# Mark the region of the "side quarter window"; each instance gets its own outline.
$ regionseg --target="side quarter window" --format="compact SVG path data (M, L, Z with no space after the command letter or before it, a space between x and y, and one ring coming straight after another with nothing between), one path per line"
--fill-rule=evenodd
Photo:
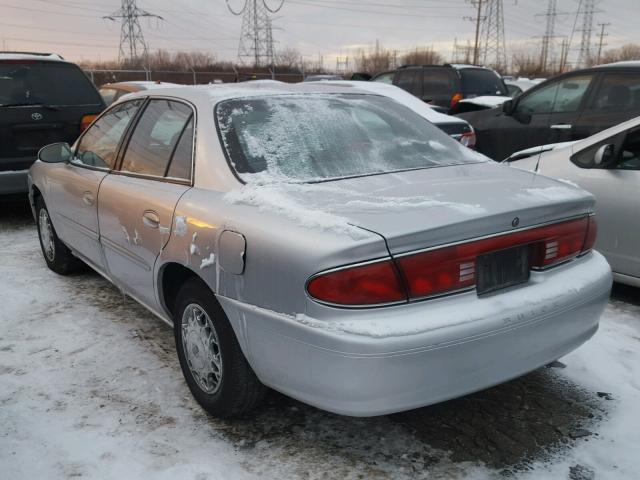
M176 101L160 99L155 99L150 101L141 116L130 139L123 158L121 171L157 177L176 176L185 179L190 179L192 141L193 135L193 111L191 107L184 103ZM171 165L174 158L177 165Z
M589 109L596 110L605 110L611 113L615 113L619 110L626 110L633 109L640 110L640 76L634 73L620 72L614 72L604 74L599 86L589 105Z
M141 98L118 105L106 113L93 124L89 128L81 138L77 146L73 162L89 166L111 169L115 167L117 152L121 139L131 120L142 103Z
M640 128L636 128L635 130L631 130L626 136L616 163L613 168L624 170L640 170Z

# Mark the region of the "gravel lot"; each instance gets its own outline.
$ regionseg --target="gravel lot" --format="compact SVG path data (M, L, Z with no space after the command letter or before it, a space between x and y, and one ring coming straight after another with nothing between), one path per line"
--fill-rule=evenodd
M349 418L326 413L273 392L254 416L224 422L208 417L192 399L182 378L170 329L95 273L88 272L62 278L49 271L41 257L35 227L25 202L1 202L0 207L0 466L2 478L174 478L189 479L270 478L339 479L362 478L567 478L572 480L637 478L640 465L640 300L637 289L616 286L598 333L590 342L555 365L539 370L512 382L453 401L400 414L364 419Z

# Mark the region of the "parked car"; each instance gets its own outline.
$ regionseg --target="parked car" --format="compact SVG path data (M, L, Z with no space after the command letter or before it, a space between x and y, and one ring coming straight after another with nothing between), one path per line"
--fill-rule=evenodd
M499 75L494 71L488 68L470 65L447 64L445 65L403 66L394 71L384 72L375 76L372 81L396 85L428 103L448 109L454 106L462 99L480 96L507 96L507 88Z
M460 116L471 123L477 133L477 149L494 160L502 160L517 151L534 146L582 139L636 116L640 115L640 62L621 62L571 72L550 79L532 88L513 100L505 102L502 106L494 109L461 114Z
M30 173L30 194L45 262L55 273L68 274L80 258L173 327L180 365L195 399L217 417L243 413L258 403L267 386L322 409L348 415L379 415L428 405L500 383L547 364L579 346L594 333L610 292L611 270L602 256L591 249L594 237L593 197L579 188L489 161L457 142L410 109L393 100L361 90L301 83L294 85L228 85L143 91L121 100L104 112L72 147L60 143L44 147Z
M15 52L0 52L0 195L27 193L27 171L35 160L39 149L48 144L59 141L72 143L83 129L104 109L104 104L93 85L80 68L55 54Z
M151 89L171 87L176 87L180 85L178 84L158 81L130 81L126 82L106 83L99 88L99 92L103 99L106 105L110 105L123 96L128 94Z
M459 118L437 112L430 106L404 90L391 85L378 82L358 81L328 81L323 83L332 87L340 86L351 87L391 98L401 103L432 123L453 138L469 148L474 148L475 144L475 133L469 123Z
M629 121L606 130L586 139L575 142L543 146L514 154L506 161L513 166L529 170L537 170L542 174L574 183L594 194L597 200L596 209L599 220L599 233L596 247L606 258L612 267L614 279L619 282L640 287L640 202L639 190L640 184L640 116Z

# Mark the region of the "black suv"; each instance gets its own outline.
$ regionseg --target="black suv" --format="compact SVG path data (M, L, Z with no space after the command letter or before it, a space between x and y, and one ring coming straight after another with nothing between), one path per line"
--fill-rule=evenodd
M21 52L0 52L0 195L27 192L27 173L40 148L50 143L61 142L73 143L79 134L106 106L93 84L79 67L63 60L59 55Z
M520 150L547 144L578 140L640 115L640 62L620 62L571 72L554 77L528 90L518 97L495 109L459 114L474 127L477 137L476 149L495 160L501 160Z
M371 80L396 85L426 102L443 108L447 110L456 105L458 101L464 98L471 98L479 96L507 96L507 89L502 79L495 71L482 67L469 65L448 64L442 65L403 66L396 70L378 74Z

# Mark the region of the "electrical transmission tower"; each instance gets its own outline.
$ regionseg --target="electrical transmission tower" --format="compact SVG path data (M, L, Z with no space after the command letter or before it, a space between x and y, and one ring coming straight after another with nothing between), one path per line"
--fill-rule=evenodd
M115 21L120 20L122 24L121 29L119 52L119 62L129 61L134 62L140 59L146 59L148 54L148 47L144 39L140 22L140 18L163 20L162 17L138 8L136 4L136 0L122 0L121 8L112 14L103 18Z
M592 56L591 48L592 46L592 37L594 13L596 13L596 0L581 0L579 6L577 15L582 14L582 28L578 30L582 32L577 65L587 66L591 60Z
M557 0L548 0L547 11L544 15L546 18L546 24L545 33L542 39L541 60L540 62L542 70L547 70L548 64L553 55L553 45L555 34L555 25L558 14L557 9Z
M227 0L227 6L231 13L238 16L242 15L242 25L238 51L238 59L243 63L249 60L253 62L253 66L257 67L265 65L270 67L274 62L274 49L272 21L268 14L278 12L282 7L284 0L281 0L280 5L275 9L270 8L265 0L245 0L242 10L234 11L229 4L229 0Z
M501 72L507 67L504 28L503 0L484 0L484 13L482 21L480 37L480 48L481 54L480 59L483 64L492 66Z

